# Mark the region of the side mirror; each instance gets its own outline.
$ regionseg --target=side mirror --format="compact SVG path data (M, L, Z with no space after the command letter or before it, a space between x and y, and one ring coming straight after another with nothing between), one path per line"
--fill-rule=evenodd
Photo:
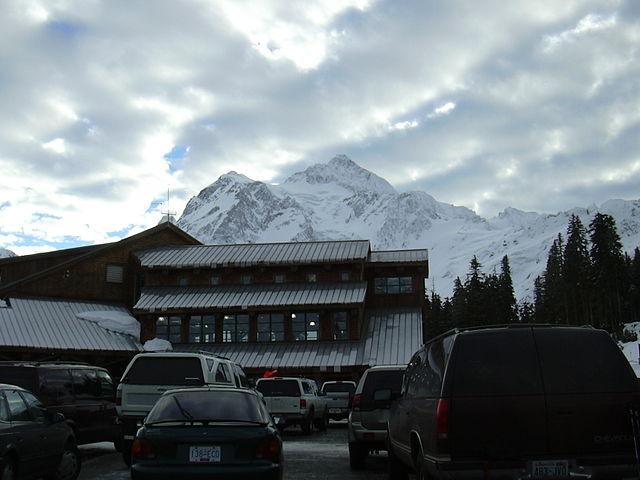
M49 419L52 424L64 422L65 420L65 415L59 412L49 412Z

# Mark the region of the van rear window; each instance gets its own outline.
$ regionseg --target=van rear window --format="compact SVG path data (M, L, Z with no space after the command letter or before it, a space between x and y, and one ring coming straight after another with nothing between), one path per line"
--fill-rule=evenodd
M299 384L296 380L268 380L266 381L257 381L256 389L266 397L279 396L300 397L301 395Z
M493 330L485 332L477 331L459 335L454 348L455 368L453 391L456 396L517 395L535 395L543 393L540 371L532 331L528 329L506 329L502 331Z
M373 400L373 395L376 390L387 389L391 389L392 397L395 398L400 394L404 373L404 369L400 370L380 370L368 372L363 387L361 395L361 410L369 410L378 408Z
M628 362L621 351L604 331L584 329L539 329L534 332L539 351L546 393L552 394L567 393L592 393L631 392L637 390L637 380Z
M198 358L192 357L139 357L122 380L123 384L152 385L164 385L187 386L203 385L204 381L201 362Z
M0 383L4 383L19 386L37 394L37 372L35 368L29 367L0 366Z

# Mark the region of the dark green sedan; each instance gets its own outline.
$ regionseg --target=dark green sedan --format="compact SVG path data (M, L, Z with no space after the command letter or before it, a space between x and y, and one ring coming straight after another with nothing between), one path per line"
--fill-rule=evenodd
M131 478L135 480L190 479L282 479L282 441L279 432L258 393L249 389L222 387L176 389L165 392L152 409L137 433L132 448Z

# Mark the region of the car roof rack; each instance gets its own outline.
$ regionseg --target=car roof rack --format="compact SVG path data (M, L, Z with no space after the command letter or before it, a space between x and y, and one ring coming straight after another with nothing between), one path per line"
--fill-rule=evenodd
M591 325L587 324L583 325L559 324L538 323L511 323L507 324L495 324L464 327L456 327L447 331L428 340L425 344L444 337L464 332L489 329L506 328L510 329L521 328L543 327L548 328L577 328L596 329Z

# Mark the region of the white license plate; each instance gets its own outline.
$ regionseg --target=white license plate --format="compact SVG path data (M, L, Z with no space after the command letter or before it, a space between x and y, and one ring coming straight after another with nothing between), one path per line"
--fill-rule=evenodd
M216 463L221 461L221 450L219 446L191 446L189 449L189 461L196 463Z
M329 413L341 413L341 409L339 408L330 408L329 411Z
M568 460L546 460L544 461L532 461L532 477L537 478L564 476L568 475Z

